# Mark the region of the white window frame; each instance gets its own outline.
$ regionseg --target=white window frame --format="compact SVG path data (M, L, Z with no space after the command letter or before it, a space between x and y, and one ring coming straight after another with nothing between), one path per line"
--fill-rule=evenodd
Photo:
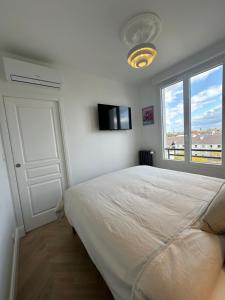
M161 141L161 159L168 162L172 164L177 164L182 165L182 164L194 166L198 165L201 166L207 166L211 168L225 168L225 156L224 152L225 148L225 54L202 64L196 67L193 67L187 71L169 79L163 82L159 85L160 105L160 113ZM223 67L222 90L222 162L219 166L215 164L195 162L191 161L191 110L190 87L191 89L190 80L192 77L204 72L220 65L224 66ZM162 89L181 81L183 81L183 96L184 118L184 131L185 159L180 161L178 160L170 160L165 157L165 130L164 126L165 122L165 118L164 114L165 112L164 105L164 101L162 95Z

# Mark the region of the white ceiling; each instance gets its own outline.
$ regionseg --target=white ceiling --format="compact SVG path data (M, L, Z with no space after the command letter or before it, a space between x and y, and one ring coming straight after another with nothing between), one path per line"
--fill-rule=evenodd
M85 72L129 82L138 82L159 72L195 53L225 38L225 0L92 0L0 0L0 50L58 65L69 65ZM125 21L135 14L146 11L153 11L159 15L163 24L161 35L155 43L159 53L157 58L150 68L143 70L133 70L126 64L126 56L129 49L120 40L120 30Z

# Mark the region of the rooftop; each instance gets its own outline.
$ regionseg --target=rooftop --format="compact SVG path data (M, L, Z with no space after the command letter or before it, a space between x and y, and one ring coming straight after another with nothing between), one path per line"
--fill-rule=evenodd
M209 133L203 134L193 134L192 132L192 144L215 144L217 145L222 143L222 135L221 133L213 134L207 134ZM178 145L179 144L183 145L184 143L184 135L179 135L175 136L166 137L167 145L171 145L173 142Z

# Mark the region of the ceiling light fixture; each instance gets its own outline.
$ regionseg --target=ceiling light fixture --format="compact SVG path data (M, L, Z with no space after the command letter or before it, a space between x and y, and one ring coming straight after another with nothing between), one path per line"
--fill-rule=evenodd
M146 13L140 14L130 19L125 25L121 33L121 40L125 43L130 47L132 47L128 54L127 60L129 65L134 68L138 69L145 68L150 65L154 60L157 54L156 46L153 43L159 35L161 31L161 21L159 17L154 13L148 12Z
M154 60L157 54L157 51L154 45L150 43L142 43L144 44L140 44L132 48L128 53L128 63L131 67L136 68L145 68L149 66Z

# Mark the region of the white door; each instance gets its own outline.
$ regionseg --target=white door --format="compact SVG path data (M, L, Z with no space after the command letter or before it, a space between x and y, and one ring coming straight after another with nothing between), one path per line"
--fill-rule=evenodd
M58 103L54 101L5 97L4 100L8 125L14 161L20 198L26 232L50 222L56 219L55 209L58 203L62 198L62 194L66 184L66 180L64 159L58 107Z

